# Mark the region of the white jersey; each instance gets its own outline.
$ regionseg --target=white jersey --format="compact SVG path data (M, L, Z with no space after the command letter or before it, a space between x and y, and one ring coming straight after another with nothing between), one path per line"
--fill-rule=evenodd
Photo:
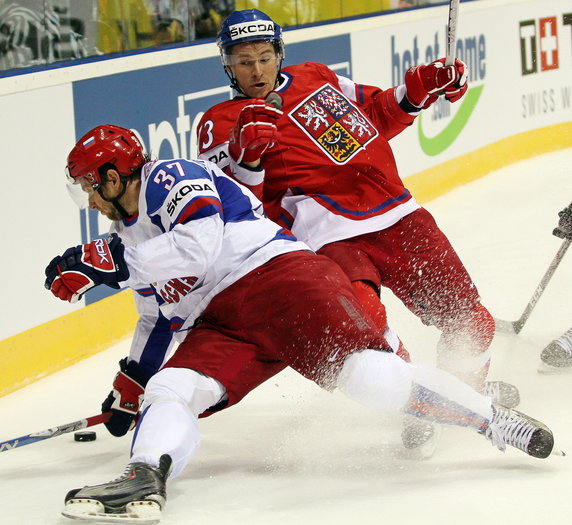
M138 216L114 223L112 230L120 236L125 246L125 259L131 276L119 285L132 288L142 297L152 298L160 306L160 313L146 301L138 300L138 310L141 316L133 342L130 357L150 368L158 369L170 342L170 334L162 333L170 328L176 339L181 341L213 297L251 271L278 255L297 250L308 250L308 246L297 240L292 234L263 215L262 205L250 191L227 176L214 163L197 160L173 159L147 163L143 168L142 173Z

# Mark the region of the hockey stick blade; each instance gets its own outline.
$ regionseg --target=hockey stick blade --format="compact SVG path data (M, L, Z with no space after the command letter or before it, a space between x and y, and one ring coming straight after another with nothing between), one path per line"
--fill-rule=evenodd
M0 452L4 452L19 447L48 439L67 433L76 431L102 423L107 422L111 416L111 412L107 412L76 421L19 437L14 439L8 440L0 443Z
M449 5L446 50L446 56L445 65L453 65L456 57L456 38L459 4L459 0L450 0Z
M515 322L494 318L495 324L495 331L503 333L512 334L516 334Z
M554 257L526 307L519 319L515 321L508 321L495 318L495 330L500 333L519 334L543 293L569 247L572 242L572 239L565 239Z

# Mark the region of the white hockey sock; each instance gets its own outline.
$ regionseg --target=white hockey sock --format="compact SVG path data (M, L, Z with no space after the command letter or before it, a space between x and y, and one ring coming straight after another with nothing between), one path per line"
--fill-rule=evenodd
M145 410L136 429L132 449L132 456L129 462L142 462L158 467L159 459L163 454L169 454L173 461L170 477L177 477L199 449L201 438L197 419L185 405L178 401L155 402Z
M143 462L157 467L161 454L169 454L174 463L170 477L176 477L198 450L200 443L200 434L198 426L198 415L221 400L224 394L224 388L215 380L188 369L178 368L167 368L154 375L146 386L143 406L143 414L136 429L132 447L131 462Z
M348 356L337 380L337 387L349 398L367 407L389 412L403 410L413 415L452 425L467 426L479 429L492 418L492 407L490 399L477 392L451 374L430 366L407 363L392 353L367 349Z

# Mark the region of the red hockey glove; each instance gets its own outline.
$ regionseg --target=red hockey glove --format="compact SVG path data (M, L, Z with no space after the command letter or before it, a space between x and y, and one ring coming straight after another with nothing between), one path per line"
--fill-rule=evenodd
M557 227L553 231L553 235L554 235L562 239L572 239L572 202L568 207L559 212L559 222Z
M144 389L150 377L137 362L128 360L128 358L124 358L119 362L120 370L116 375L113 384L113 389L102 404L102 412L112 411L111 418L105 424L110 433L115 436L123 436L135 426L138 418L140 406L143 399Z
M118 282L125 280L129 277L129 270L123 257L124 247L119 237L112 233L108 239L97 239L88 244L72 247L65 251L62 256L55 257L46 268L45 273L46 277L45 286L58 298L71 302L76 302L88 290L100 284L106 284L114 288L119 288Z
M275 123L282 114L281 110L262 99L255 99L241 110L236 123L230 134L229 143L229 154L236 163L253 162L260 159L266 150L279 140L279 134Z
M459 100L464 94L468 87L467 81L468 71L466 66L460 59L455 59L455 65L446 66L444 57L427 65L415 66L409 69L405 76L406 96L408 101L417 108L425 109L435 102L439 96L444 94L446 99L452 102Z

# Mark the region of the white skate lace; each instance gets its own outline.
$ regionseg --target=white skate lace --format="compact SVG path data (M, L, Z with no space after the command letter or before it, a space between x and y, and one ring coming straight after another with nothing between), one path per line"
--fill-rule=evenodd
M536 427L509 410L497 408L492 421L485 432L486 437L490 439L493 445L505 452L507 444L515 447L523 451L527 452L528 445Z
M560 347L570 355L572 355L572 328L565 333L561 336L555 341Z

